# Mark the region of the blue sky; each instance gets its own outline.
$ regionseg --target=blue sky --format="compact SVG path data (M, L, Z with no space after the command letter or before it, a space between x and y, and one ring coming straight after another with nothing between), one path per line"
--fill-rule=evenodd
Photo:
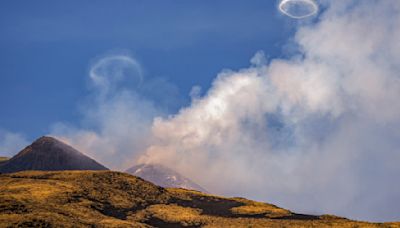
M252 1L191 1L184 0L170 1L152 0L82 1L25 1L0 1L0 104L2 108L0 115L0 128L8 131L22 133L30 140L47 133L51 123L62 121L74 123L81 119L77 105L88 93L87 77L89 65L94 58L111 52L120 51L128 52L137 59L145 70L145 81L155 77L162 78L176 86L180 102L170 109L173 110L189 101L188 93L193 85L200 85L206 91L212 80L222 69L238 69L249 65L249 59L259 50L263 50L269 56L274 57L282 55L282 49L293 31L293 22L277 13L275 1L256 0Z

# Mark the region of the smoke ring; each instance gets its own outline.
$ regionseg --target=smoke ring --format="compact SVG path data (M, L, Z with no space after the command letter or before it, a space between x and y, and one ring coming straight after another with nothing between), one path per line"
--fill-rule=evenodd
M318 5L317 4L314 0L281 0L278 7L280 12L292 18L296 19L300 19L308 17L313 15L317 13L319 9ZM303 14L296 14L292 12L291 11L289 8L290 4L302 4L310 9L310 11Z
M125 76L124 70L129 69L133 70L135 72L135 76L137 80L137 86L141 85L143 81L143 75L142 70L140 64L136 60L129 56L125 55L111 55L113 56L108 56L101 59L91 66L91 68L89 72L89 76L93 83L98 89L102 89L106 92L116 86L116 83L121 82Z

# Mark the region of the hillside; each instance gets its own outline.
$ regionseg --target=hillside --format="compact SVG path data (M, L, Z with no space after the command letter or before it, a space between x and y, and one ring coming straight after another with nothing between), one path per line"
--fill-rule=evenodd
M143 227L312 227L400 227L400 224L375 224L352 221L332 216L323 216L301 215L277 207L269 204L256 202L240 198L225 198L182 189L166 189L152 184L140 178L123 173L107 171L58 171L54 172L31 171L11 174L0 174L0 227Z
M140 164L132 167L126 171L126 172L144 179L162 187L182 188L187 189L195 190L203 192L207 192L206 190L191 180L185 177L179 173L173 170L158 164Z
M0 173L9 173L28 170L41 170L45 171L68 170L107 170L107 168L68 145L52 137L41 137L21 151L16 155L10 159L0 164Z
M8 161L10 159L7 157L0 157L0 166Z

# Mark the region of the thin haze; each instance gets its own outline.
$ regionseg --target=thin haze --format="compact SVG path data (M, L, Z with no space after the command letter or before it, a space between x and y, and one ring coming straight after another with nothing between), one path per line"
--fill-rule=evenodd
M113 169L124 170L136 162L161 163L184 174L213 193L231 196L243 196L276 204L298 212L319 214L324 213L335 214L357 219L377 221L400 220L400 184L396 181L400 175L400 101L400 66L400 2L396 0L379 1L375 0L336 1L323 1L323 12L313 22L300 23L293 40L297 52L288 58L268 59L262 51L255 54L249 67L239 70L223 70L214 80L210 89L203 94L200 87L193 85L191 105L181 108L175 115L167 115L165 110L144 95L146 91L162 90L165 98L174 93L174 86L166 81L146 81L139 62L129 54L114 53L95 59L90 69L91 95L80 105L83 115L82 124L56 123L51 133L61 138ZM124 86L126 81L141 84L134 91Z

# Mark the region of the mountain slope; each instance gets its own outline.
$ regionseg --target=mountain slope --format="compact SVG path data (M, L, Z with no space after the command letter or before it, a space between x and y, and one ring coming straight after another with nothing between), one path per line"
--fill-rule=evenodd
M8 173L29 170L43 170L47 171L62 170L107 170L107 168L68 145L52 137L41 137L9 160L0 165L0 173Z
M7 157L0 157L0 166L8 161L10 159Z
M134 166L127 170L126 172L144 179L162 187L173 188L181 188L195 190L203 192L207 192L206 190L194 182L175 171L166 167L156 164L140 164Z
M239 198L226 198L183 189L164 189L142 179L125 173L106 171L59 171L55 172L29 171L17 173L0 175L0 227L400 227L399 223L376 224L353 221L333 216L322 216L300 215L270 204L262 203Z

